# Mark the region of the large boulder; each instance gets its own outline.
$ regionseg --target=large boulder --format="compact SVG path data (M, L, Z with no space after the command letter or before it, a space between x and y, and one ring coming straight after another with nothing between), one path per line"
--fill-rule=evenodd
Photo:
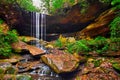
M76 57L71 54L63 52L64 51L57 50L53 50L52 53L44 55L41 56L42 61L52 68L56 73L63 73L75 71L78 66L80 61L83 61L83 58L80 59L82 60L77 59Z

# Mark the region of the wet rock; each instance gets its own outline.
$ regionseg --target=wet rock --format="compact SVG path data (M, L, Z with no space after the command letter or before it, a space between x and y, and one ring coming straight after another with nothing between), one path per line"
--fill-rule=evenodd
M57 50L53 50L51 54L42 55L41 58L43 61L45 63L49 66L57 73L62 73L75 71L78 66L80 61L78 60L80 59L78 59L71 54L63 52L64 51Z
M33 61L31 62L27 61L25 62L18 62L16 65L16 66L18 70L18 72L24 72L30 70L34 68L35 69L39 67L40 63L39 61Z
M33 55L37 55L45 53L43 52L45 51L37 47L30 45L27 44L21 41L17 42L12 44L12 48L17 52L21 52L23 50L27 50Z
M16 55L14 54L12 55L8 58L2 59L0 59L0 63L3 62L7 62L12 64L16 63L23 58L19 55Z
M0 62L0 73L5 74L16 74L17 73L17 69L16 68L12 66L13 65L7 62Z
M11 64L7 62L0 62L0 68L5 68L13 66L11 65L13 64Z

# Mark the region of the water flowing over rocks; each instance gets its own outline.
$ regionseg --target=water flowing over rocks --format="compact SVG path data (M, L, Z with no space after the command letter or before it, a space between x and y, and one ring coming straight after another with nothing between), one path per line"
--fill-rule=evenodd
M41 56L42 61L51 67L54 71L58 73L62 73L71 72L76 70L79 64L79 61L80 63L83 59L81 57L81 60L77 59L76 57L71 54L63 52L64 51L57 50L53 50L52 53L44 55Z

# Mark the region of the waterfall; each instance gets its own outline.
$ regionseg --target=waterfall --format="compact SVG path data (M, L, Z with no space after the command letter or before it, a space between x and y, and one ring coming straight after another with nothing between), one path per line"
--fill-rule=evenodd
M35 29L36 33L35 31L35 37L38 39L40 39L40 34L39 36L40 32L40 14L39 13L35 13ZM36 46L39 47L39 44L36 43Z
M41 33L41 38L39 39L44 40L46 40L46 15L45 14L41 14L41 25L40 23L41 28L41 32L40 35Z
M45 14L41 14L37 12L34 12L30 15L32 15L31 22L32 20L31 31L31 36L35 37L37 39L36 42L37 40L36 45L38 47L43 48L43 45L38 44L39 42L39 40L46 40L46 15Z
M32 15L32 22L31 35L32 36L38 39L37 41L42 40L46 40L46 13L48 13L48 11L46 7L45 6L45 2L41 0L32 0L33 5L40 11L36 12L33 12ZM40 42L36 42L36 46L42 48L43 48L43 45L37 44Z

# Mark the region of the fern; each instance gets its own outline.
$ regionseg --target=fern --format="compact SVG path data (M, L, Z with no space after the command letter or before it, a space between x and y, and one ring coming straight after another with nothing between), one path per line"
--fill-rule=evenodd
M120 37L120 16L116 17L111 23L110 26L111 34L111 38L116 38Z

